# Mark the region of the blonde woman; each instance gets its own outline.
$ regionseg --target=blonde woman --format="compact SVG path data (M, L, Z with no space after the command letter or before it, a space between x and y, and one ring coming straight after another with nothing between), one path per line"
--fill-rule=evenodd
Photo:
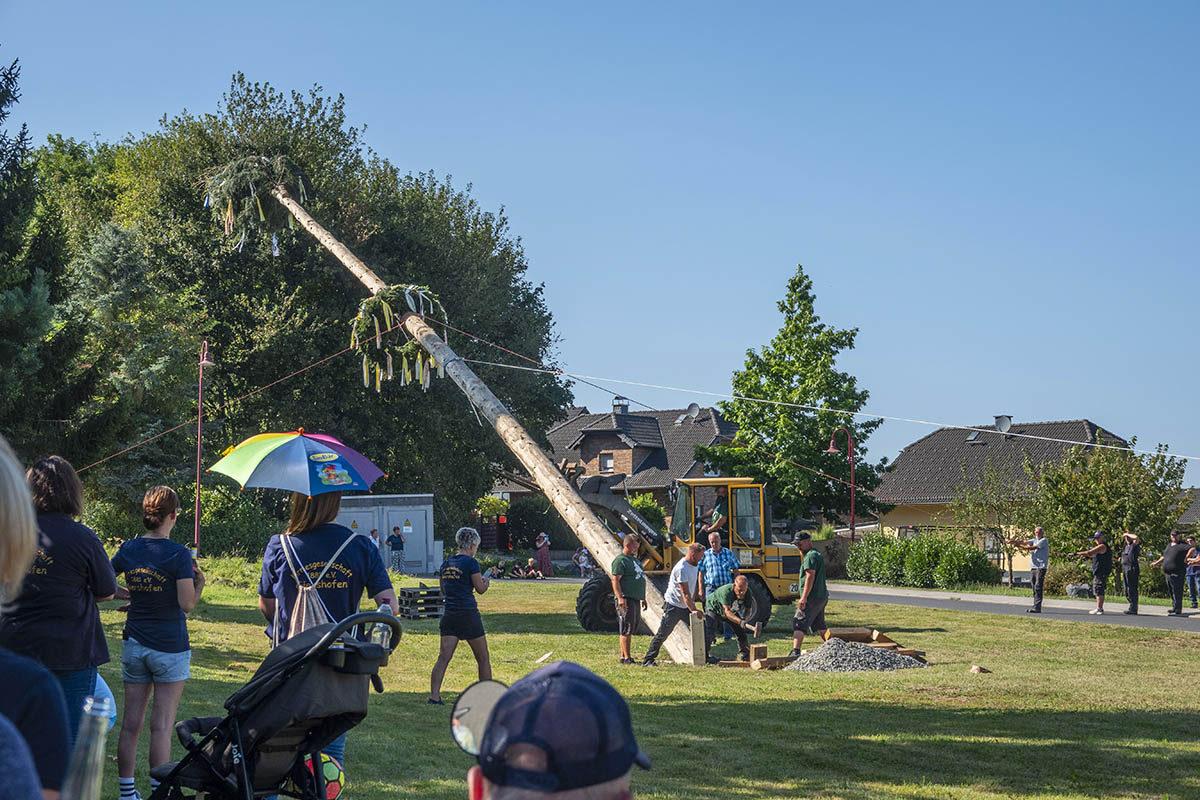
M459 551L445 560L438 571L445 604L444 614L439 623L440 635L439 655L431 674L431 691L428 704L443 705L440 690L445 672L460 640L465 640L474 654L478 668L479 680L489 680L491 676L490 657L485 633L474 595L485 593L490 585L490 579L483 577L479 563L474 557L480 543L480 535L474 528L462 527L455 533L455 543Z
M155 486L146 492L142 505L145 534L124 543L111 561L115 573L125 577L126 586L117 588L117 598L131 601L122 636L122 678L124 682L124 711L118 746L118 774L121 800L138 800L133 780L138 744L148 704L153 693L149 761L151 769L170 760L171 738L185 682L190 676L191 655L186 616L201 598L205 577L193 561L188 548L169 539L180 509L179 497L169 486ZM158 783L152 779L150 788L153 792Z
M37 662L0 648L0 720L7 718L11 725L0 724L0 759L5 777L5 796L52 800L58 797L69 756L66 706L61 688L54 675ZM37 551L38 539L35 513L19 463L5 440L0 436L0 608L17 596ZM10 773L16 786L10 785Z

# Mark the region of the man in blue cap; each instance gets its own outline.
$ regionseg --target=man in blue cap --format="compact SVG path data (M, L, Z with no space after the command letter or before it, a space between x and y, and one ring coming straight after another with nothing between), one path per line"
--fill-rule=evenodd
M634 764L649 770L651 762L636 744L627 703L606 680L577 664L561 660L528 674L506 689L493 681L478 682L461 695L452 713L452 729L458 745L478 759L467 775L470 800L625 800L632 798L629 775Z

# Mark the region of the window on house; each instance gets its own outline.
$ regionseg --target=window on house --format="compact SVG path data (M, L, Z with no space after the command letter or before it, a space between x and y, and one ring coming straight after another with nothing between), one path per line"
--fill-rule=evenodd
M599 457L599 468L601 473L610 473L614 471L614 456L610 453L602 453Z

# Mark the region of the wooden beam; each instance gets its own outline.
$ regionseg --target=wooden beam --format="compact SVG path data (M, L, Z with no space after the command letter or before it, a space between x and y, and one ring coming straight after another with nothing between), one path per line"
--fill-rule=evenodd
M872 641L872 630L864 627L859 627L855 628L831 628L826 630L823 635L823 639L827 641L832 638L836 638L848 641L853 641L866 643Z
M786 657L774 657L757 659L751 662L751 668L754 670L772 670L779 669L791 663L796 658L784 656Z

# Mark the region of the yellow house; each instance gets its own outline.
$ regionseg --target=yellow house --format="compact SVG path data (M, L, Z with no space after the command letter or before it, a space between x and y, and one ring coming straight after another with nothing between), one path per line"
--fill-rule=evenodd
M1001 481L1012 488L1018 499L1031 491L1024 467L1027 458L1036 467L1048 462L1061 460L1071 447L1102 442L1126 446L1127 442L1086 419L1068 421L1013 423L1006 433L989 424L968 428L941 428L905 447L883 475L875 494L895 508L881 517L881 529L893 535L910 536L929 530L967 530L966 525L955 517L950 505L966 483L979 480L991 464ZM1002 556L996 538L1024 535L994 527L982 534L983 545L1000 567ZM1015 572L1029 572L1029 557L1019 550L1012 565Z

